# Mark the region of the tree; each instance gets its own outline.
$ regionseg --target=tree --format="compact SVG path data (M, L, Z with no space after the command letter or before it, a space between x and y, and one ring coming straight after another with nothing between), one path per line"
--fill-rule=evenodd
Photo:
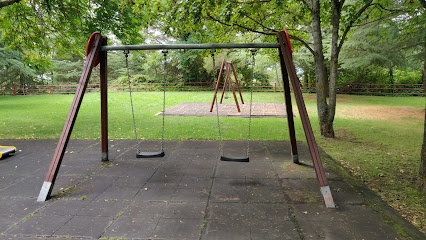
M423 143L421 151L421 161L419 171L420 178L420 182L419 186L421 191L426 191L426 105L425 108L425 113L424 132ZM423 71L423 81L424 93L426 96L426 38L424 35L423 38L423 50L424 48L423 55L424 68ZM425 11L426 9L426 1L424 0L419 0L423 7ZM424 33L424 28L423 30L423 35Z
M27 66L24 62L21 55L17 52L9 50L5 50L4 48L0 48L0 85L23 85L28 83L32 83L32 79L36 78L36 72L32 69Z
M404 44L400 35L401 31L398 26L393 20L389 19L384 21L367 24L359 27L354 31L341 54L341 69L345 70L360 69L364 69L372 66L376 66L387 69L390 84L394 83L393 73L396 66L402 66L407 65L407 59L404 50L403 52ZM374 83L374 81L369 83Z
M142 42L143 39L139 32L144 25L135 18L131 10L123 7L115 1L111 0L23 0L19 1L4 1L0 2L0 30L3 34L1 40L5 47L22 53L24 59L31 61L31 68L49 67L51 57L66 58L74 56L83 56L85 48L84 48L91 33L97 31L105 35L114 35L117 39L126 44L136 44Z
M179 71L182 75L182 82L199 82L208 80L212 80L208 75L206 69L204 69L204 60L202 56L202 51L198 50L186 50L182 51L177 51L176 54L179 60L177 67ZM193 40L193 35L188 33L180 38L180 43L198 43ZM208 79L202 79L206 77Z
M156 21L151 24L161 25L165 33L178 37L188 32L196 33L199 41L212 41L221 42L235 39L235 33L244 33L242 38L247 40L264 41L270 42L275 40L275 34L285 27L291 33L290 37L298 43L299 47L304 46L312 55L314 59L317 94L317 102L320 127L322 136L334 137L333 124L336 106L336 85L338 74L339 55L347 35L354 25L364 22L370 19L376 20L388 16L391 12L383 6L391 2L374 0L356 1L333 0L329 2L301 0L286 0L222 1L195 1L191 0L173 1L172 0L149 2L145 0L128 0L126 4L133 5L135 13L141 13L148 8L153 9L159 17L158 19L162 24ZM323 43L324 36L329 36L331 40L330 46ZM328 60L324 57L328 50L330 55Z
M423 143L421 151L421 161L419 171L420 180L419 183L419 187L422 192L426 191L426 111L425 112L424 131ZM424 92L426 96L426 58L424 62L423 80ZM425 44L425 48L426 50L426 46ZM425 109L426 110L426 106Z

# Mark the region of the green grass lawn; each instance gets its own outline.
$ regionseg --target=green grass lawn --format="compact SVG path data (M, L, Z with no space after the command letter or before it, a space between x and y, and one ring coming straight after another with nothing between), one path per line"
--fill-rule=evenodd
M424 206L426 202L426 197L417 190L415 185L420 159L420 152L422 141L425 101L423 97L390 97L338 95L337 112L334 124L336 135L336 139L326 139L319 136L315 94L304 94L306 104L315 135L320 147L355 176L366 184L403 215L425 232L426 227ZM74 95L33 95L31 96L0 96L0 139L34 139L59 138ZM162 117L154 115L162 110L162 92L157 92L133 93L138 134L141 138L152 139L161 139L161 131ZM216 117L182 117L166 116L165 135L166 139L209 139L218 140L217 121ZM134 139L130 102L128 93L109 93L109 137L113 139ZM71 138L100 138L100 106L98 93L92 93L85 96L73 133ZM288 140L287 120L282 118L254 118L252 122L251 138L257 140ZM221 118L222 137L227 140L247 140L248 119L234 118ZM184 102L211 102L213 93L209 92L167 92L166 108ZM253 93L253 102L283 102L283 93ZM296 117L295 124L298 141L304 141L304 135L300 119ZM245 93L244 98L248 101L250 93ZM293 105L297 117L298 115L297 107Z

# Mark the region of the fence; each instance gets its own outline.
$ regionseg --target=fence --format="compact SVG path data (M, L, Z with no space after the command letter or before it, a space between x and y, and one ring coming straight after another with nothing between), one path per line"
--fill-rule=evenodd
M423 84L385 84L363 83L338 83L336 87L337 93L342 94L347 94L370 95L390 95L394 96L401 95L422 96L425 94L424 91ZM312 93L316 93L316 88L315 83L309 83L307 84L302 84L303 86L302 88L304 92Z
M342 94L384 95L390 95L394 96L401 95L424 96L424 91L423 84L380 84L358 83L346 83L344 84L337 84L337 93ZM0 95L23 95L46 94L71 94L75 93L78 84L69 84L67 85L12 85L0 86ZM213 82L193 82L189 83L166 83L166 91L213 91L215 86ZM149 91L160 91L164 88L162 83L133 83L131 85L132 91L136 92ZM282 92L284 88L276 83L272 84L257 83L253 85L253 91L260 92ZM128 84L108 84L108 90L114 92L128 92L129 88ZM301 86L303 92L308 93L316 93L316 88L315 83L303 83ZM86 92L99 92L99 84L89 84L87 88ZM241 91L249 91L251 86L241 83Z

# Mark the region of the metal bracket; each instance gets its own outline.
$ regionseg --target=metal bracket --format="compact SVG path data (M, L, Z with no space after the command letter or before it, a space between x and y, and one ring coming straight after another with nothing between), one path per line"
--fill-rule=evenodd
M108 153L106 152L102 152L102 156L101 157L102 161L106 162L109 161L108 157Z
M50 194L49 195L50 191L51 187L52 187L52 183L51 182L47 182L45 180L40 191L39 195L37 199L38 202L42 202L46 201Z
M330 188L329 186L324 186L320 188L320 190L323 196L324 200L325 203L327 208L335 208L334 200L333 199Z

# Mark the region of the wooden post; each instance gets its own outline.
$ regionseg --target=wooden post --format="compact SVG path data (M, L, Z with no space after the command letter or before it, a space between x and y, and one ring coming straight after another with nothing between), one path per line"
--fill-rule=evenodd
M108 116L107 93L107 53L108 52L104 51L99 53L100 69L100 90L101 112L101 146L102 150L101 161L108 161ZM102 36L102 45L107 45L107 38Z
M241 112L239 105L238 100L236 96L234 86L233 88L232 80L230 74L230 70L231 70L229 66L231 64L227 63L226 72L227 74L226 75L229 80L229 82L233 95L236 105L238 112ZM221 101L222 103L222 100Z
M237 88L238 91L240 96L241 102L243 105L244 103L244 102L240 88L236 73L232 60L230 63L233 73L233 77L234 76Z
M279 53L279 57L280 61L282 78L283 82L283 91L285 100L287 117L288 127L290 139L290 143L292 158L293 162L297 164L299 163L298 152L296 140L295 130L294 123L294 114L293 114L291 98L290 91L290 86L287 69L283 58L281 49L278 49Z
M278 41L280 45L280 58L282 58L284 62L293 87L293 90L298 107L300 116L311 155L317 179L319 183L321 192L323 196L326 207L330 208L334 208L335 206L331 191L326 178L317 144L312 129L300 87L300 83L297 76L295 67L292 58L290 51L289 39L287 37L285 31L280 31L282 32L277 33L278 37Z
M220 100L220 104L222 104L224 95L226 90L226 86L228 79L230 82L230 79L227 73L226 73L223 87L222 92L221 98ZM228 72L228 67L225 59L224 58L225 64L226 65L223 65L226 72Z
M217 96L217 92L219 87L220 80L222 76L224 64L226 63L226 62L225 58L222 62L220 70L216 84L215 89L213 100L211 105L210 112L212 112L215 102Z
M393 85L392 95L394 98L395 94L395 83L391 84Z
M98 32L98 34L93 35L93 41L91 41L90 50L88 54L75 96L73 101L66 121L57 146L44 182L40 191L37 201L46 201L50 196L53 189L54 185L62 160L65 153L66 147L70 138L73 127L78 114L79 109L81 105L82 100L94 65L99 52L99 47L101 43L101 36Z

